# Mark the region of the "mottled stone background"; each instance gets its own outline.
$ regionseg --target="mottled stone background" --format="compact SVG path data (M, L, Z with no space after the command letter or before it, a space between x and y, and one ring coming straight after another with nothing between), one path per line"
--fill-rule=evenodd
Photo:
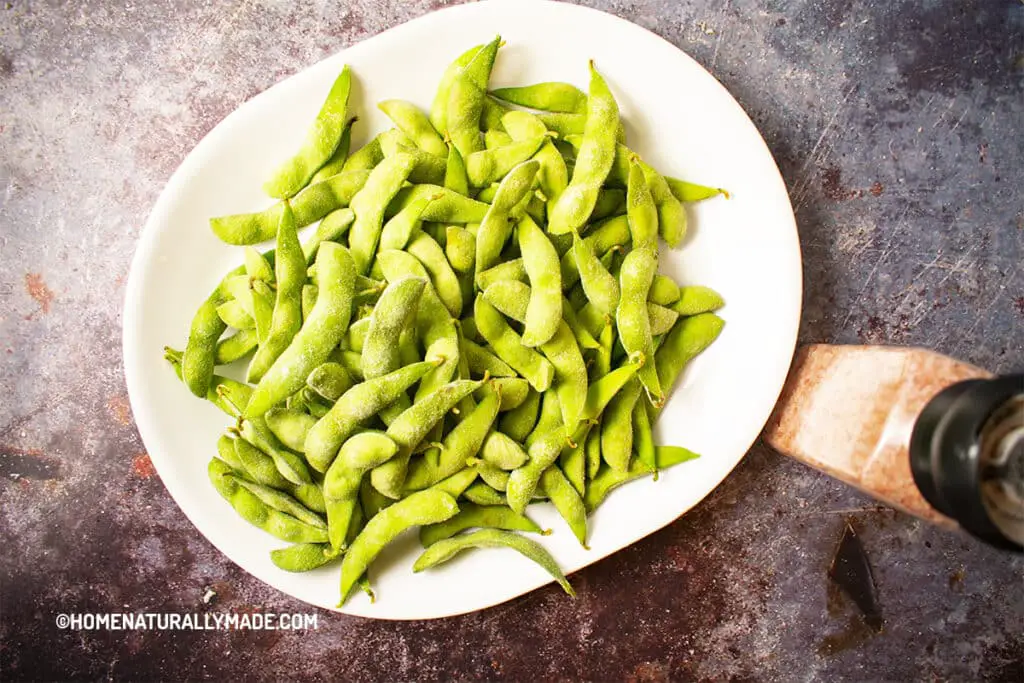
M757 445L725 484L683 520L573 577L580 598L572 602L551 586L481 613L442 621L391 624L320 612L320 629L312 632L68 632L55 629L58 611L308 611L306 607L251 578L211 547L172 503L149 461L132 421L121 370L120 313L129 261L145 218L170 174L199 139L235 107L272 84L337 50L442 5L425 1L39 2L11 0L0 6L0 497L0 599L0 677L11 679L285 678L567 680L765 679L792 680L1024 679L1024 562L877 507L851 490ZM1020 189L1024 164L1024 5L1014 0L596 0L594 5L651 29L694 56L729 88L762 130L785 176L800 225L806 273L802 340L924 345L1000 372L1024 367L1024 216ZM829 601L825 571L845 520L857 526L873 564L886 623L884 632L829 654L829 635L851 633L852 607Z

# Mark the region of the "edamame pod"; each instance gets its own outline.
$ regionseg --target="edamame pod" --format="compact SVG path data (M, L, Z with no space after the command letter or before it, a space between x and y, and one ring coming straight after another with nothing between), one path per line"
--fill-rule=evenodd
M306 186L317 170L331 158L340 142L347 120L347 109L351 83L350 69L346 65L334 83L312 126L308 132L306 140L296 155L281 165L264 186L264 191L273 198L290 198Z
M415 562L413 568L414 572L419 572L445 562L464 550L469 548L488 547L500 547L511 548L539 565L555 579L568 595L575 597L575 592L553 558L539 543L509 531L497 529L482 529L475 532L438 541L431 545Z
M407 366L386 375L368 380L355 385L341 396L327 414L312 427L307 435L305 446L306 457L312 467L321 472L326 472L342 444L353 434L360 423L394 402L412 385L437 366L437 362L423 362Z
M382 510L368 520L367 524L351 544L343 559L341 571L339 607L343 605L355 584L382 549L409 527L439 523L455 515L459 511L456 502L448 493L431 489L414 493Z
M336 243L328 242L321 245L316 260L320 277L319 295L312 312L292 341L259 382L244 413L249 418L261 415L274 404L299 390L312 370L324 362L345 334L350 318L355 276L355 265L348 251Z

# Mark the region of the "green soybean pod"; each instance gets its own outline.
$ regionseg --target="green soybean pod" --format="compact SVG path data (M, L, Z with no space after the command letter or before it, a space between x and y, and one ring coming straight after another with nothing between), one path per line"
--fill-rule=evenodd
M410 102L395 99L378 102L378 108L387 115L398 128L420 149L427 153L442 157L447 156L447 146L442 138L431 124L428 118L420 109Z
M259 416L255 418L242 420L240 431L241 437L273 459L275 466L284 478L293 484L298 485L311 484L312 480L308 467L302 457L284 447L268 428L263 417Z
M410 155L402 153L386 158L374 168L362 189L352 198L351 207L357 216L349 232L349 244L358 274L365 274L376 252L382 229L385 210L409 176L415 164L415 159Z
M271 432L280 442L293 451L302 452L304 448L305 439L308 432L316 422L315 418L305 412L288 408L274 407L267 411L265 418L267 425Z
M346 332L350 318L355 276L355 265L348 251L336 243L328 242L321 245L317 257L317 264L321 282L317 301L309 317L292 340L263 377L255 389L244 414L250 418L261 415L272 406L300 389L311 371L324 362Z
M246 246L244 250L244 261L246 274L250 280L261 280L267 283L274 283L274 271L273 267L265 257L256 249L250 246Z
M233 469L248 476L250 476L244 464L237 454L235 447L236 438L225 432L218 438L217 445L217 456L226 463Z
M563 319L573 333L579 345L583 349L589 349L591 350L599 348L600 344L578 318L571 304L563 296L563 302L562 313Z
M686 365L715 341L721 332L725 322L713 313L704 313L698 315L682 318L665 338L655 357L658 375L663 387L672 388ZM660 406L650 406L649 413L653 425L660 411Z
M492 377L488 384L474 392L475 398L480 399L493 389L498 391L500 395L499 412L505 412L515 409L525 401L531 389L529 384L525 379L518 377Z
M651 360L654 356L654 347L647 307L647 295L657 267L657 255L656 246L636 247L625 257L620 274L621 298L616 315L616 324L623 347L628 354L641 357L646 361L637 374L652 404L659 406L664 403L665 398L655 365Z
M422 225L422 215L426 207L440 195L432 197L423 196L410 203L386 222L382 229L379 245L379 250L404 249L412 237Z
M362 354L364 351L364 346L371 322L372 312L376 307L371 310L370 316L364 317L354 321L350 324L345 336L342 340L340 348ZM364 377L366 373L364 367Z
M731 198L729 192L721 188L717 188L696 184L670 177L665 177L666 183L673 195L681 202L696 202L716 196L722 195L727 199Z
M253 303L253 315L256 326L256 336L258 343L265 343L269 336L272 325L274 303L276 295L265 281L258 279L253 279L251 283L251 296Z
M575 447L561 453L559 460L559 464L565 477L580 497L585 492L586 482L586 459L585 448L590 436L589 432L587 438L577 443Z
M352 154L346 160L343 167L343 172L348 172L357 171L368 172L381 162L384 157L380 141L380 135L378 135Z
M470 81L464 70L455 74L450 87L446 116L447 136L465 159L471 154L483 149L483 143L480 131L480 120L486 96L485 91Z
M458 318L461 313L463 304L461 285L457 276L451 265L448 261L443 248L431 237L422 231L414 233L406 247L406 251L416 257L425 268L430 277L430 281L439 298L454 318Z
M219 365L231 363L246 356L254 350L258 343L258 337L255 330L240 330L235 334L218 341L215 354L215 363Z
M480 296L475 302L474 316L479 332L493 348L497 356L528 380L533 388L538 391L546 391L550 386L554 376L554 369L550 362L534 350L524 345L521 339L505 321L497 310Z
M483 381L455 380L437 389L412 405L398 416L388 427L387 435L399 445L399 451L395 457L371 471L371 482L376 489L389 498L396 499L401 497L407 474L409 461L412 451L423 439L435 424L442 420L446 413L456 406L462 398L468 395L481 385Z
M513 139L506 131L495 129L484 130L484 149L491 150L513 143Z
M488 209L487 204L475 200L439 185L426 183L402 187L389 204L385 212L385 217L390 217L396 214L410 203L424 196L430 197L434 200L424 209L421 219L425 221L464 224L481 222Z
M543 82L524 86L499 88L490 92L492 96L509 103L540 111L586 114L587 100L587 95L573 85L561 82Z
M610 217L621 215L627 211L627 195L622 189L606 188L602 187L598 192L594 207L590 216L590 221L596 221Z
M255 495L238 484L232 468L216 458L212 458L208 466L208 476L214 487L241 517L251 524L282 540L290 542L318 543L327 541L327 530L310 525L268 506Z
M360 483L360 490L359 494L360 506L366 519L371 519L375 516L382 510L392 505L395 501L381 494L373 488L369 478L364 476Z
M454 225L446 226L446 237L445 254L453 269L460 274L471 273L475 270L476 235L468 229Z
M333 549L338 550L344 548L355 510L358 506L359 487L364 474L373 468L387 461L397 453L398 446L382 432L366 431L355 435L346 441L327 472L324 481L324 496L327 512L327 523L330 542Z
M633 412L641 391L640 381L633 379L610 401L601 419L601 456L609 466L616 471L623 472L628 469L633 447Z
M265 341L261 343L248 367L247 378L249 382L259 382L291 343L302 325L302 290L306 280L306 262L298 237L293 213L288 202L284 202L277 231L277 244L275 252L275 277L277 284L277 291L270 323Z
M519 443L500 431L493 431L486 437L481 449L481 458L491 464L504 470L513 470L525 464L528 458L526 452Z
M508 472L489 463L478 458L470 458L466 462L477 469L480 480L498 492L504 492L507 486L509 476Z
M447 155L444 179L444 187L460 194L468 197L470 192L469 181L464 159L457 148L449 141L446 145L448 151Z
M544 534L542 528L529 518L502 506L482 506L469 502L460 504L460 511L454 516L446 521L421 527L419 533L420 542L426 548L439 541L450 538L463 531L473 528L491 528Z
M499 264L501 251L512 231L511 219L513 210L531 191L539 166L539 162L532 160L518 165L505 176L499 185L494 199L483 218L478 229L476 243L476 266L477 284L481 286L481 273Z
M307 265L313 264L320 244L326 241L339 242L354 221L355 215L350 208L339 208L326 215L317 226L313 234L302 246Z
M278 549L272 550L270 554L272 562L280 569L295 573L311 571L340 558L341 554L333 552L328 543L300 543Z
M503 415L499 423L499 431L518 443L522 443L533 430L537 421L541 403L541 393L531 389L527 397L521 405Z
M679 315L676 311L650 302L647 305L648 316L650 321L651 333L654 338L668 333L672 328L678 319Z
M292 496L277 489L250 481L237 474L233 476L236 484L249 491L267 505L281 512L288 514L305 523L318 528L326 529L327 525L322 517L303 505Z
M264 186L264 191L272 197L284 199L292 197L306 186L315 173L331 158L340 142L347 120L347 109L351 83L350 70L346 64L332 86L324 103L307 135L306 141L295 155L279 167Z
M453 497L439 490L429 489L414 493L382 510L368 520L365 526L351 544L343 559L341 570L339 607L344 604L356 582L363 574L382 549L404 531L414 526L422 526L441 522L455 515L459 509Z
M678 284L671 278L660 273L655 275L650 289L648 295L648 302L663 306L670 307L679 300L681 294L681 290Z
M460 343L461 355L466 358L469 371L477 375L488 374L492 377L515 377L516 373L514 369L485 348L468 339L462 339Z
M628 220L627 216L623 215L604 220L591 229L583 241L594 254L603 254L615 247L621 247L630 243L630 236ZM562 275L563 289L568 289L579 281L579 273L574 250L570 249L562 256L560 265Z
M500 396L499 392L492 392L482 398L479 404L445 436L437 453L436 465L428 458L420 459L411 464L404 486L408 490L419 490L430 486L459 472L466 464L467 459L476 456L489 432L498 414Z
M550 213L548 230L554 234L559 234L579 230L589 218L596 202L598 193L611 168L615 156L616 142L616 132L620 125L618 107L608 85L590 62L591 77L585 126L580 149L569 185L555 203Z
M653 473L649 467L638 459L633 459L627 472L617 472L607 467L603 468L592 480L584 497L584 503L588 511L592 512L607 496L613 489L629 481ZM656 461L658 469L667 469L675 465L698 458L698 454L681 447L659 446L656 450Z
M409 141L404 139L398 140L382 136L381 142L385 158L391 157L401 153L412 157L414 161L412 169L406 179L411 183L418 183L439 184L443 182L446 166L446 160L442 157L427 153L415 147ZM402 135L399 131L392 129L396 137Z
M589 512L593 512L604 500L611 491L623 484L638 478L652 474L652 470L648 466L635 458L626 471L618 471L606 466L602 467L600 471L590 481L583 498L585 507Z
M581 284L588 301L600 312L609 316L614 315L619 303L620 289L618 281L604 266L586 241L579 237L579 233L573 233L573 250Z
M547 136L537 136L491 149L485 149L470 153L464 157L467 174L471 187L484 187L490 184L501 180L518 165L525 162L533 157L547 139Z
M351 138L352 128L358 117L352 116L347 121L342 132L340 140L335 151L327 162L315 173L310 181L311 185L322 181L342 172L345 164L348 158L351 147Z
M403 331L412 324L423 292L428 283L422 278L409 277L392 281L382 294L369 319L369 326L362 352L362 358L364 377L370 379L392 372L400 367L400 337Z
M438 365L434 362L424 362L401 368L386 375L356 384L338 399L327 414L312 427L307 435L305 446L306 457L312 467L321 472L325 472L335 457L342 444L355 432L359 424L393 403L412 385Z
M539 438L552 431L560 428L564 433L564 426L558 393L551 391L543 394L536 424L531 432L523 441L528 450Z
M600 441L600 429L593 429L588 435L585 441L584 452L586 464L587 480L593 480L597 475L602 463L602 459ZM585 496L586 489L580 494Z
M525 317L522 344L529 347L540 346L551 339L557 331L562 319L561 311L562 299L559 258L550 241L532 219L524 216L517 225L517 232L524 265L530 282L531 294Z
M432 489L442 491L457 499L462 495L464 491L472 485L477 478L478 474L474 467L465 467L463 469L431 486Z
M632 423L634 439L634 448L637 458L655 472L654 477L658 477L657 471L656 448L653 438L652 428L646 406L638 400L634 406L632 417Z
M484 506L507 506L507 500L504 493L495 489L483 481L477 481L467 488L463 493L463 498L474 504Z
M586 510L583 502L578 492L556 465L552 465L545 470L540 481L541 488L566 522L579 542L585 549L589 549L586 540L587 533Z
M447 119L451 86L457 76L461 73L480 89L486 89L492 67L501 42L500 35L488 43L472 47L451 63L442 74L430 111L429 118L434 128L443 134L448 130Z
M416 317L416 327L425 350L424 359L430 361L442 362L422 380L416 394L417 400L448 382L454 375L459 363L459 348L458 333L454 321L432 287L428 287L424 290ZM385 250L378 255L378 260L386 276L391 280L410 275L428 279L428 275L422 264L413 255L397 250Z
M246 274L240 274L225 278L222 284L223 289L232 303L239 307L239 314L244 315L252 316L253 312L252 291L250 285L252 279Z
M670 307L681 316L693 316L703 313L712 312L721 308L725 303L721 295L710 288L702 286L685 286L680 289L680 296Z
M227 326L240 330L248 330L255 329L255 322L251 315L247 313L241 303L235 299L231 299L222 303L217 306L217 314Z
M435 542L415 561L413 568L414 572L419 572L445 562L464 550L469 548L490 547L498 547L511 548L539 565L555 579L568 595L575 597L575 592L553 558L539 543L510 531L498 529L483 529L467 534L462 534Z
M345 207L363 186L369 175L368 169L342 172L310 185L290 200L297 227L303 227L323 218ZM223 240L232 244L251 244L273 238L278 222L278 213L283 204L279 203L261 212L220 217L210 220L211 228Z
M638 160L634 158L630 163L627 199L627 212L633 247L657 246L658 232L658 213L644 174Z
M651 196L656 206L658 221L658 232L668 245L674 248L679 246L685 236L687 228L687 216L684 208L672 193L665 180L656 170L644 163L639 162L650 190Z
M347 390L353 386L353 380L349 372L339 363L331 361L322 364L313 370L307 378L306 383L316 394L333 403L339 399Z
M236 458L242 466L238 469L244 472L255 482L278 489L285 490L289 489L291 483L281 475L271 457L242 438L231 438ZM227 462L231 463L227 458L223 458Z
M224 296L219 285L201 305L193 317L186 346L182 356L177 365L181 372L182 379L191 392L198 397L206 397L210 388L214 372L217 341L228 327L218 314L217 308L224 300Z
M527 277L522 258L517 258L512 260L501 263L482 271L478 271L476 278L477 286L482 290L486 290L495 283L506 280L516 280L525 283L527 282ZM478 234L477 245L477 253L480 253L479 235Z

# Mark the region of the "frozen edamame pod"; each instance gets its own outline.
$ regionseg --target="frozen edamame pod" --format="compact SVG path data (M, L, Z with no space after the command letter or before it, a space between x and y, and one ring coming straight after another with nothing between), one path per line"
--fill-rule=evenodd
M541 527L528 517L519 514L506 507L500 506L482 506L467 502L460 504L460 511L454 516L446 521L421 527L419 537L421 544L426 548L439 541L450 538L467 529L474 528L490 528L537 533L544 533Z
M553 558L539 543L510 531L495 529L483 529L471 533L437 541L424 551L414 564L413 568L414 572L419 572L445 562L464 550L471 548L492 547L504 547L513 549L539 565L555 579L568 595L575 597L575 592Z
M455 515L459 511L456 502L449 494L433 489L429 489L412 494L389 506L370 518L363 529L351 544L343 559L341 571L339 607L344 604L356 582L363 575L370 564L387 544L408 528L441 522Z
M293 196L306 186L315 173L331 158L340 143L347 121L347 111L351 82L350 70L346 65L331 87L327 97L309 131L306 140L296 155L281 165L264 186L265 192L273 198L288 198Z

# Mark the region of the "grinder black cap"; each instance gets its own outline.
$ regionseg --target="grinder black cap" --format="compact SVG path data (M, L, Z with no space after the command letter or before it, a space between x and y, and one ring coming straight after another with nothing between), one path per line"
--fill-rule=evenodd
M985 379L968 380L951 385L938 394L925 407L914 424L909 447L911 468L915 482L925 499L939 511L958 522L963 529L991 545L1011 551L1024 552L1024 374Z

